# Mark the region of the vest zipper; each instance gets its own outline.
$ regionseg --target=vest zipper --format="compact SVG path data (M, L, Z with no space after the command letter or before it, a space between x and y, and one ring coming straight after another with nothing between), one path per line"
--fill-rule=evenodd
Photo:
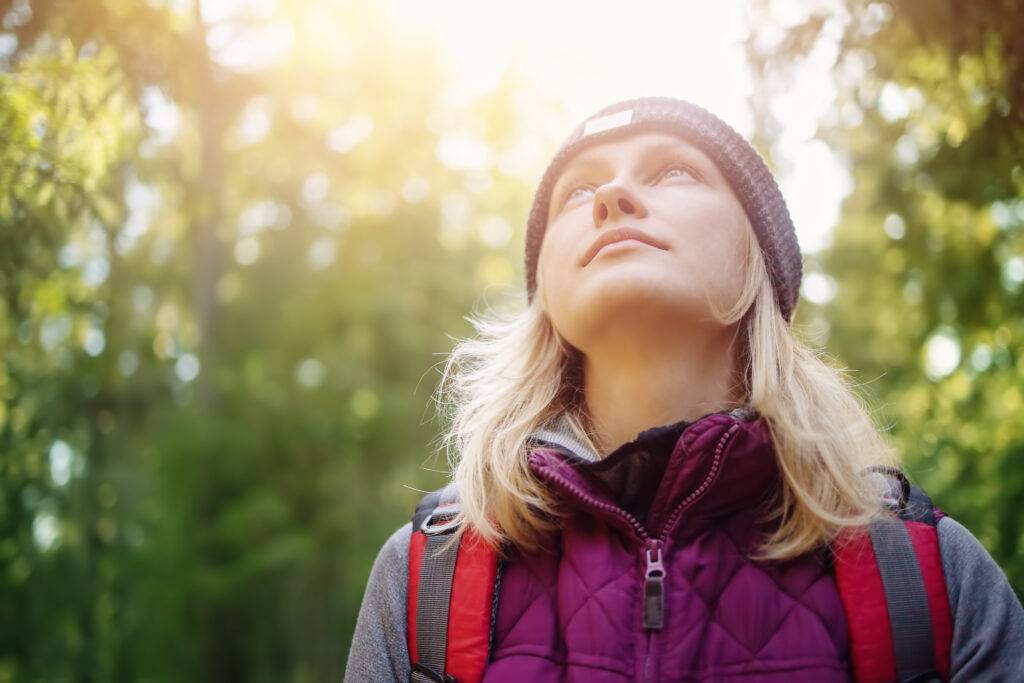
M665 571L662 559L662 542L654 539L645 549L645 557L646 561L644 589L644 628L650 630L659 630L663 627L664 604L664 591L663 582Z
M654 638L655 632L662 630L664 615L664 584L665 569L662 559L663 544L661 540L651 539L645 545L644 551L645 559L645 570L643 603L643 623L645 631L645 639L643 673L643 681L653 681L651 667L653 656Z
M728 428L718 441L713 454L710 469L701 484L677 505L666 521L663 533L655 539L636 517L620 507L597 500L574 484L547 468L546 476L574 495L577 499L595 509L610 513L614 519L624 522L644 545L645 572L643 598L643 623L646 634L646 643L644 659L644 680L650 680L650 667L654 632L662 629L664 622L664 579L666 575L665 562L662 553L665 542L684 512L700 498L717 478L726 444L741 426L737 423Z
M618 506L600 501L554 472L549 471L545 473L548 479L556 482L565 490L571 493L579 500L593 509L600 510L610 513L617 521L624 522L628 529L634 533L641 542L647 542L653 540L651 536L635 516Z
M725 447L731 438L739 429L739 423L733 425L719 438L713 454L710 468L702 483L683 500L679 503L666 520L661 539L667 539L684 512L696 502L704 494L719 475L722 457Z
M666 520L663 533L655 540L635 516L618 506L600 501L559 475L549 466L541 465L542 473L550 480L557 483L565 490L571 493L579 500L592 508L610 513L612 517L622 522L633 532L642 543L660 545L668 538L682 514L705 493L718 476L723 452L729 440L739 429L740 425L736 423L729 427L717 442L708 473L700 485L678 504Z

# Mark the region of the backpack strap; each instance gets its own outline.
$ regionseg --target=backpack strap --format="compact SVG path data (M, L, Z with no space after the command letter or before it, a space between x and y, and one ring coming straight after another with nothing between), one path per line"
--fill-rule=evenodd
M850 634L850 651L855 681L885 681L916 682L948 680L952 629L936 526L943 513L935 508L925 492L909 482L900 469L879 467L868 469L887 478L886 504L894 514L876 521L866 530L853 531L843 535L832 545L836 582L847 617Z
M407 634L411 668L410 683L476 683L481 680L489 655L499 576L498 554L470 529L465 530L459 538L453 538L458 525L455 517L460 510L454 486L450 485L443 489L429 493L420 500L412 519L412 532L410 541Z

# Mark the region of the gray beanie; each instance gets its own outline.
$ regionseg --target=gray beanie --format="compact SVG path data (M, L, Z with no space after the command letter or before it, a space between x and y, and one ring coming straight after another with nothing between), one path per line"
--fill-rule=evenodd
M758 152L737 132L714 114L693 103L669 97L643 97L623 101L605 107L578 125L558 149L542 177L535 194L529 217L525 245L525 259L528 301L532 301L536 285L536 264L546 228L551 191L565 164L581 150L594 144L641 131L662 131L680 135L706 153L715 163L734 191L750 220L765 258L780 310L785 320L790 322L798 300L802 271L801 255L793 224L778 185Z

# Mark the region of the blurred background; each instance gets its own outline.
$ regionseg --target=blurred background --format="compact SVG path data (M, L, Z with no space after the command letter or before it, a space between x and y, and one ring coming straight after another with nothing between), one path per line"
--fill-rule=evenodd
M522 306L524 224L535 184L556 146L578 121L606 104L631 96L660 94L688 98L716 112L755 143L780 178L805 254L805 278L794 331L849 369L879 421L905 453L910 476L980 538L1019 592L1024 591L1024 135L1024 42L1018 39L1021 1L769 1L637 3L283 0L3 0L0 14L0 681L340 681L369 568L383 540L408 518L419 492L443 485L446 463L434 453L442 422L431 396L454 340L473 333L465 316L487 306Z

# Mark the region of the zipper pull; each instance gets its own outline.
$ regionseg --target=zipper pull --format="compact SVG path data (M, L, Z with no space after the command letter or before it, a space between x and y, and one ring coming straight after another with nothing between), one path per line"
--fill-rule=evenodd
M660 544L656 544L651 548L646 548L646 565L644 591L644 629L659 630L663 627L664 597L663 581L665 574L664 566L662 562Z

